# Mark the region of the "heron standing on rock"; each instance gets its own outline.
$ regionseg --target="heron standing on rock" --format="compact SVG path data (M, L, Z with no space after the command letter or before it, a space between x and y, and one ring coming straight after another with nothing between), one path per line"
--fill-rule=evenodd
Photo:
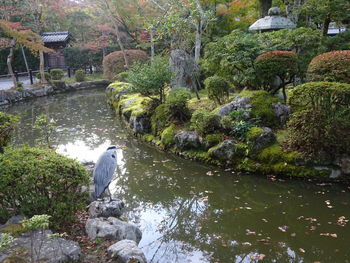
M107 189L110 199L111 202L112 200L112 196L110 192L109 188L108 188L112 180L115 170L117 166L117 155L116 151L117 149L121 149L124 147L116 146L111 146L107 148L107 149L99 158L94 168L93 174L95 190L95 196L97 199L100 198L105 191Z

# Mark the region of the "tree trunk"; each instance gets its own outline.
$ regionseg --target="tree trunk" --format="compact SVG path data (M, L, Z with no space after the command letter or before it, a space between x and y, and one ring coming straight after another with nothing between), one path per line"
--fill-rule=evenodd
M150 32L150 36L151 40L150 38L151 46L151 61L153 61L155 56L155 51L154 38L154 34L153 27Z
M45 77L44 62L44 53L43 51L39 51L40 60L40 64L39 69L41 78L40 83L45 84L47 83L47 81Z
M331 22L331 20L330 16L327 16L324 21L322 27L322 36L327 36L328 34L329 26Z
M259 0L260 6L260 16L263 17L267 16L268 15L268 11L272 6L272 0Z
M10 52L7 58L7 64L9 76L10 74L14 85L14 88L16 88L17 84L16 78L14 74L13 68L12 67L12 63L14 55L14 48L16 44L16 40L14 39L12 39L10 43Z
M29 68L27 60L24 49L22 44L20 44L22 53L26 68L28 75L29 77Z
M199 19L198 24L196 24L196 33L195 50L195 60L197 64L200 58L201 51L202 37L202 33L203 25L201 19L200 21Z
M125 65L125 68L127 69L131 68L129 66L128 58L123 45L120 37L120 33L118 25L110 9L108 2L108 0L104 0L105 5L111 21L114 27L117 39L118 44L123 54L124 61Z

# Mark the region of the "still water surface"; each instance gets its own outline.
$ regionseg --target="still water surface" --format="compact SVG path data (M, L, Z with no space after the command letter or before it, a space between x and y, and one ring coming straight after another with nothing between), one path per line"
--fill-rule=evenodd
M139 142L126 132L118 118L108 106L103 90L93 90L59 95L18 104L6 111L21 115L21 122L14 141L18 145L24 143L33 145L39 134L31 129L37 115L46 114L57 121L59 132L57 136L58 144L58 152L82 161L96 161L99 155L111 144L125 145L129 148L118 151L118 162L119 168L110 187L115 196L125 201L127 207L126 218L139 226L144 234L139 245L146 255L149 262L157 263L258 262L260 258L265 262L350 262L350 223L346 224L350 216L350 188L343 185L326 185L294 181L271 181L262 176L242 175L189 161L157 150Z

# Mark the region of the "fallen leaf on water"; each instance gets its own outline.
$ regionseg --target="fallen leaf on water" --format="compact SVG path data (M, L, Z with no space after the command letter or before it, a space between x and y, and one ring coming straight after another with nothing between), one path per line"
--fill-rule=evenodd
M250 247L252 244L249 242L243 242L242 245L248 247Z
M320 236L324 236L328 237L337 238L337 234L333 233L320 233Z
M248 229L246 229L246 235L256 235L256 232L252 231L251 231Z
M303 248L299 248L299 250L301 253L305 253L305 250Z
M279 230L283 232L286 232L288 228L288 226L281 226L277 228L279 229Z
M312 231L314 231L318 228L315 226L311 226L310 229Z
M268 220L264 218L262 218L262 221L266 223L268 222Z
M291 236L292 237L296 237L296 233L291 233L290 237Z

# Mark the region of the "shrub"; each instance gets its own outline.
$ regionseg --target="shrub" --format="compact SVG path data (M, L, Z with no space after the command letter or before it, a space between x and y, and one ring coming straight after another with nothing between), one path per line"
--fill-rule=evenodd
M3 148L10 142L12 135L16 125L18 122L18 117L16 116L6 114L2 112L0 112L0 153L4 152L3 151Z
M113 52L106 56L103 60L103 66L104 74L109 80L113 80L119 73L126 71L124 58L123 53L122 51L115 51L117 52ZM141 50L126 50L124 51L127 57L130 67L133 63L137 61L144 61L148 60L148 56L147 53Z
M214 132L219 129L220 129L220 116L212 112L206 111L207 110L197 109L193 114L191 120L191 127L195 129L197 131L203 134L213 133Z
M225 78L217 76L213 76L208 78L204 81L205 88L207 89L209 99L215 100L214 101L219 104L222 104L226 102L229 96L229 84L226 80Z
M167 106L168 105L162 104L155 109L153 114L151 118L151 126L153 135L157 135L167 126L169 114L169 110Z
M25 146L21 148L7 151L2 155L0 155L0 218L6 218L12 215L23 214L29 217L34 215L45 214L51 215L55 226L62 226L72 221L77 210L85 208L84 201L86 194L82 192L82 186L87 185L89 180L84 167L74 160L67 158L52 151Z
M210 134L205 137L206 144L207 143L209 148L210 148L217 145L222 142L224 141L224 136L221 134Z
M115 79L116 81L125 82L128 80L129 72L125 71L126 72L122 72L116 75Z
M330 81L335 82L350 83L350 50L345 50L341 51L337 51L325 53L315 57L311 62L308 69L308 79L311 81Z
M82 82L85 81L86 77L85 71L81 69L80 69L76 71L74 76L76 81L78 82Z
M48 82L49 81L51 80L51 76L50 73L46 72L43 74L45 74L45 78ZM35 77L40 80L41 80L41 75L39 71L38 73L36 73Z
M247 121L239 120L241 121L233 121L232 123L231 132L230 132L233 136L243 140L245 137L245 136L249 131L255 124Z
M129 72L128 81L133 87L135 92L140 93L141 95L149 97L156 101L160 104L164 102L164 90L166 85L170 83L171 79L171 72L167 58L159 57L155 57L154 61L142 64L140 63L135 63Z
M293 82L295 76L298 72L298 57L295 52L287 51L273 51L264 53L257 57L254 63L256 72L259 79L263 88L272 94L276 93L281 89L283 90L283 94L286 102L286 97L285 86ZM279 85L276 85L276 78L278 78L280 82Z
M174 142L174 138L176 134L176 126L173 124L172 124L162 132L161 137L161 141L163 145L167 148L173 145L175 141Z
M187 102L191 99L191 92L190 92L184 88L177 88L179 89L172 90L168 95L166 99L166 106L167 104L170 119L177 120L183 122L187 121L190 117L191 115L189 110L187 106Z
M64 73L65 74L63 70L59 69L53 69L50 71L51 79L54 80L60 80L64 77Z
M300 152L306 158L315 160L321 162L334 160L337 156L350 153L350 85L346 84L326 82L313 82L298 86L293 89L291 93L290 102L294 112L288 124L289 136L287 141L290 149Z

